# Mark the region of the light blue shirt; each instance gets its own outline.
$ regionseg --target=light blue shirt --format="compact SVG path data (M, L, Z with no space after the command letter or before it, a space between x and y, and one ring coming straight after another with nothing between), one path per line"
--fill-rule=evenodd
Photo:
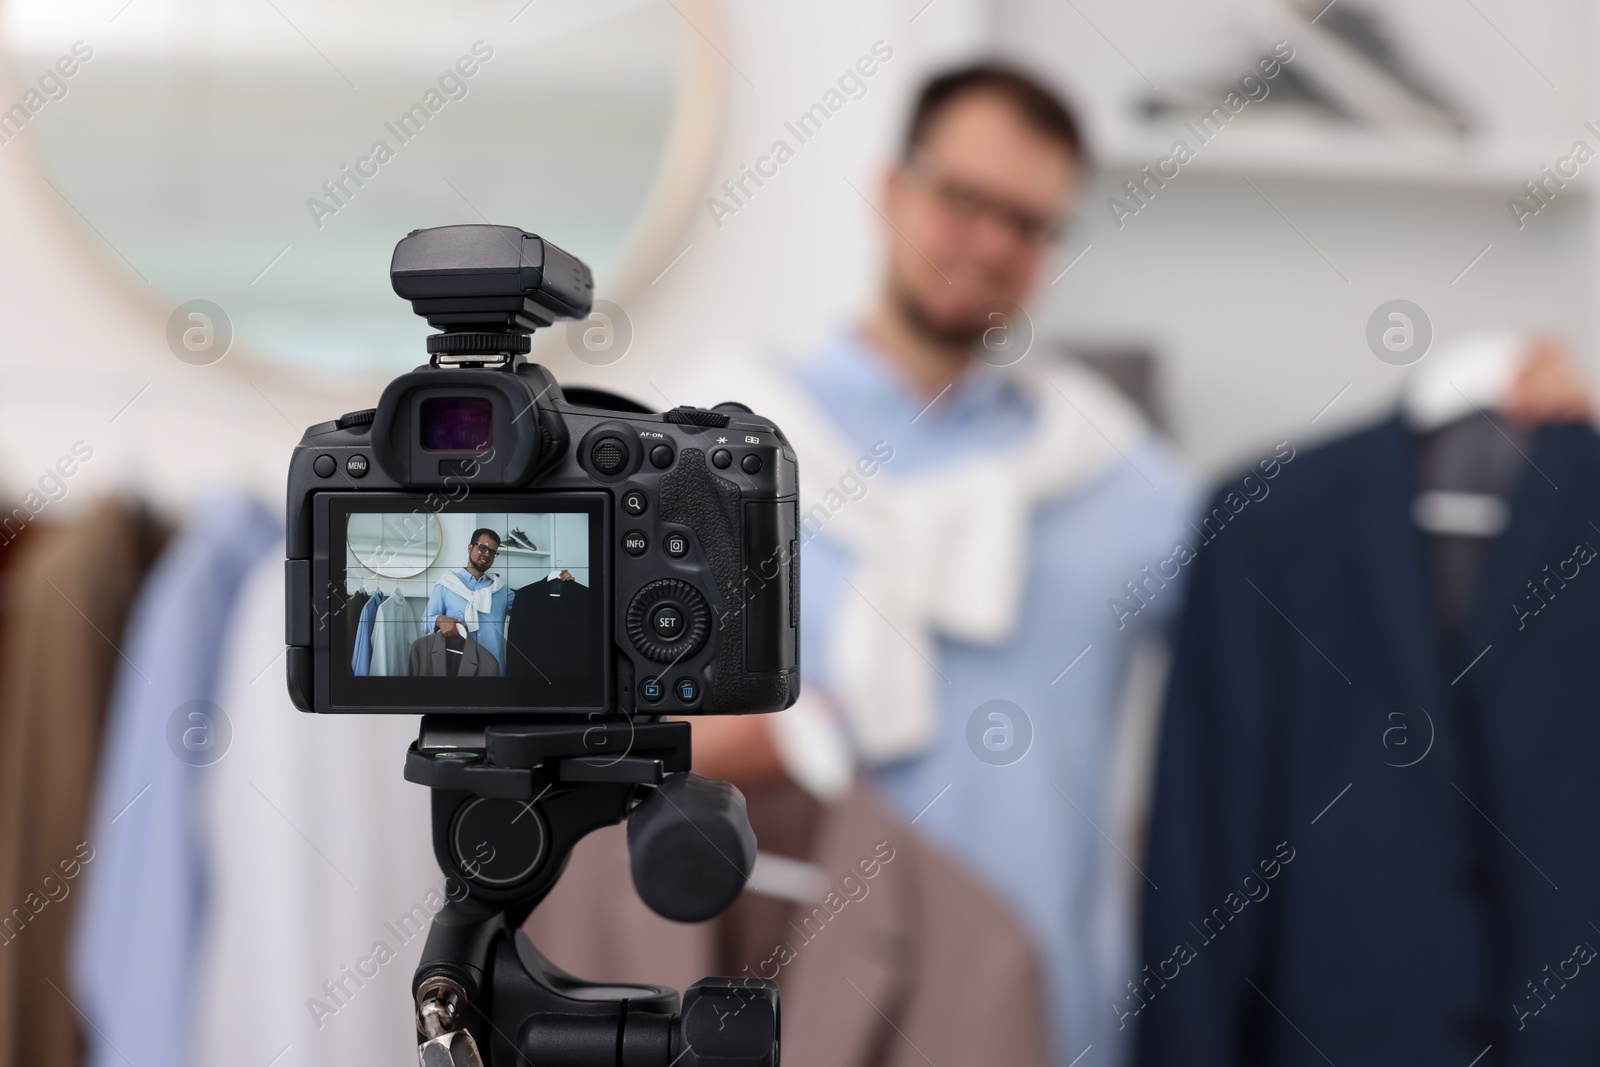
M189 1064L196 955L205 915L204 858L196 814L201 781L232 739L225 711L216 709L217 674L236 594L245 574L281 537L283 517L241 493L223 490L203 497L146 578L120 642L123 653L108 716L88 836L95 858L84 866L84 888L70 952L74 1001L84 1014L87 1067L125 1067L126 1063L183 1067ZM281 665L262 663L260 686L283 686Z
M363 604L359 616L354 648L352 654L352 671L355 676L369 676L372 654L373 625L378 610L385 598L381 592L376 592Z
M1140 875L1106 843L1111 832L1110 778L1118 714L1134 638L1177 607L1177 582L1155 593L1148 609L1122 627L1106 603L1172 551L1192 510L1193 486L1167 447L1147 433L1091 479L1040 505L1034 516L1020 618L1013 638L995 647L938 639L937 737L920 756L868 769L894 806L921 831L961 859L1008 902L1033 935L1046 971L1057 1063L1065 1066L1092 1044L1095 1050L1079 1067L1120 1064L1129 1051L1108 1004L1137 973L1132 954L1132 902L1115 882L1148 890ZM928 473L975 455L1014 446L1030 433L1035 415L1029 398L999 371L977 363L933 406L909 390L880 355L849 334L815 352L793 373L855 454L870 455L875 442L886 441L895 451L875 477L889 480ZM826 688L833 671L825 636L837 609L851 565L847 549L823 527L803 545L802 614L805 684ZM984 762L969 743L969 721L981 705L1001 699L1020 707L1032 731L1031 748L1010 766ZM998 726L985 712L977 733ZM1011 723L1014 744L1021 738L1021 724Z
M464 628L460 631L493 655L504 671L505 630L509 611L516 593L506 586L492 594L490 611L478 613L479 630L468 634ZM460 621L464 619L466 599L441 584L436 584L430 596L422 616L422 634L426 635L435 631L437 617L442 614ZM469 590L488 588L495 580L489 573L475 579L466 568L455 571L456 575Z

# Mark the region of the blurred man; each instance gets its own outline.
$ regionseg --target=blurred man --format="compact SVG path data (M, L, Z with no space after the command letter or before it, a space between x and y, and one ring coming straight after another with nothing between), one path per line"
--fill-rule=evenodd
M762 716L695 722L697 771L732 780L754 796L782 778L824 779L788 724L825 704L844 727L854 754L904 819L965 862L1023 919L1044 959L1057 1062L1112 1063L1121 1055L1120 1036L1104 1005L1128 974L1126 882L1139 876L1111 845L1110 774L1116 719L1133 638L1174 606L1176 588L1147 569L1169 553L1189 509L1185 478L1126 402L1088 372L1026 348L1027 321L1019 306L1040 284L1083 178L1084 156L1076 121L1047 88L1010 69L978 64L930 81L916 102L902 150L877 193L889 255L878 298L863 322L795 362L771 388L738 395L781 424L802 458L804 705L775 723Z

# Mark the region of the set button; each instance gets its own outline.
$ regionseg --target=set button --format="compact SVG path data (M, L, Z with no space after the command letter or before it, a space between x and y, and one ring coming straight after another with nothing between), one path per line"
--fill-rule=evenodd
M654 610L651 616L652 626L657 634L664 639L670 641L677 639L683 631L685 621L682 611L674 605L662 605Z

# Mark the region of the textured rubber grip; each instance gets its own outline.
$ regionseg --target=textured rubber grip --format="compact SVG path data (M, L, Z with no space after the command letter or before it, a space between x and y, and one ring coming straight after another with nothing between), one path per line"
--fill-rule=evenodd
M704 708L708 711L772 710L789 705L789 675L753 677L745 671L742 508L740 487L712 472L701 449L683 448L673 469L661 478L660 497L662 520L691 528L702 547L715 584L713 609L715 614L711 638L716 646L713 676Z

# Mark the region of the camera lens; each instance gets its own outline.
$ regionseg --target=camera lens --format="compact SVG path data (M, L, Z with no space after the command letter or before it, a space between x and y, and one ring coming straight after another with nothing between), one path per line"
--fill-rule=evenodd
M422 444L428 451L484 451L493 444L493 405L488 397L434 397L422 401L420 407Z

